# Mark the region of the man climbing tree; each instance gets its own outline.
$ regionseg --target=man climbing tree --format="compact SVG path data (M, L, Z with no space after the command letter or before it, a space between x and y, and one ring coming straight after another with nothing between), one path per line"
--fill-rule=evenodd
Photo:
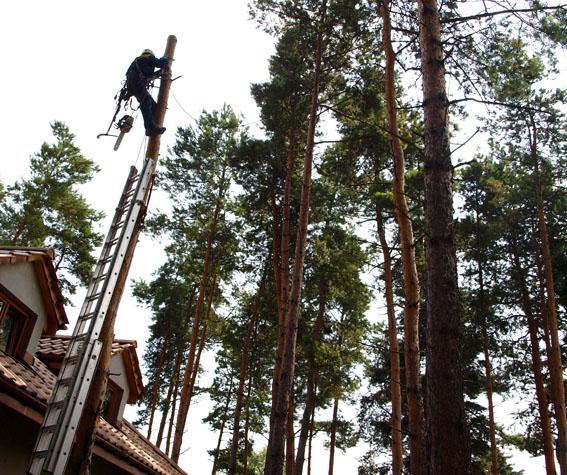
M133 96L137 99L142 113L147 136L159 135L165 133L166 127L158 127L154 122L154 112L156 104L148 89L150 81L159 76L159 71L155 71L156 68L162 68L168 65L168 58L164 57L157 59L151 49L144 49L139 57L135 58L129 67L126 74L126 81L127 97Z

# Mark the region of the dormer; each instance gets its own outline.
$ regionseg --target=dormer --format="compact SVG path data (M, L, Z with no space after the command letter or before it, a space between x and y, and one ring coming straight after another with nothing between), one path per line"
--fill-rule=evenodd
M137 343L132 340L114 340L112 347L111 360L109 371L109 379L102 409L102 416L113 425L119 425L122 421L125 405L136 403L143 393L143 382L136 351ZM71 337L64 335L45 335L40 339L36 355L50 369L57 375L60 368Z
M31 363L41 335L54 335L57 330L64 329L68 321L63 304L64 300L57 282L56 272L53 263L54 254L52 249L8 247L0 247L0 351L15 358Z

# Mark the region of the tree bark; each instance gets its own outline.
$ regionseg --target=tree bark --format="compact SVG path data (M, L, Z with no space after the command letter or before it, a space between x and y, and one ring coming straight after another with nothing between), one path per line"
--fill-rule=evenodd
M384 267L384 278L386 303L388 322L388 332L390 363L390 385L392 409L391 422L392 450L392 475L402 475L403 469L402 413L401 378L399 349L394 301L392 268L391 263L390 249L386 239L381 209L377 209L376 214L377 226L380 243L383 255Z
M524 277L525 273L520 262L519 252L515 243L512 243L512 255L514 266L516 281L520 289L521 299L521 305L527 321L530 338L530 344L532 363L540 421L540 426L542 431L544 447L544 455L547 475L556 475L556 471L553 446L553 439L547 399L545 393L545 386L542 371L542 366L537 328L537 323L533 314L528 290Z
M471 459L469 436L464 407L463 380L461 357L462 335L457 278L456 254L454 243L451 153L448 132L448 100L445 87L445 73L439 13L436 0L418 0L423 96L425 148L424 153L426 273L427 313L427 332L426 368L427 386L426 397L427 433L429 473L434 474L468 473Z
M286 331L281 374L277 389L276 399L272 403L272 411L271 424L264 471L264 475L277 475L282 474L287 414L294 375L295 354L299 309L303 279L304 262L308 229L312 166L315 132L318 116L318 102L322 52L322 33L318 32L315 48L315 66L306 149L303 174L300 206L291 289L286 314ZM326 5L326 0L322 7L323 16L325 15Z
M388 0L384 0L381 10L383 25L384 48L386 61L385 74L385 101L387 112L389 138L393 162L393 192L397 221L399 230L403 271L403 281L405 298L404 313L404 352L406 383L406 395L408 403L410 466L412 475L422 474L423 422L423 412L421 392L419 334L419 319L420 289L415 254L415 245L409 208L405 196L405 160L401 141L399 135L396 101L395 78L395 55L391 41L391 26Z
M223 168L214 212L207 239L207 243L204 260L204 268L201 277L199 293L195 308L195 314L192 328L190 349L182 387L180 405L176 424L171 459L177 463L180 454L184 428L186 423L189 407L191 395L189 392L192 378L199 329L203 304L205 296L205 291L209 276L213 241L216 234L216 228L222 206L224 193L226 168Z

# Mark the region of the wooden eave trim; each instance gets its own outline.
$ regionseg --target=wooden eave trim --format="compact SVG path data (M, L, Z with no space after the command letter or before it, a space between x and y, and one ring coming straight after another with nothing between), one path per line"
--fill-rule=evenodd
M139 399L143 393L144 389L143 383L135 346L128 348L122 352L122 356L124 364L126 370L126 374L129 386L129 390L127 402L129 404L135 404Z
M131 474L138 475L147 475L149 468L143 465L144 471L140 470L137 466L133 466L133 464L104 447L101 445L105 445L106 447L113 448L113 446L104 440L100 440L97 435L97 442L93 448L93 454L115 466L120 468Z

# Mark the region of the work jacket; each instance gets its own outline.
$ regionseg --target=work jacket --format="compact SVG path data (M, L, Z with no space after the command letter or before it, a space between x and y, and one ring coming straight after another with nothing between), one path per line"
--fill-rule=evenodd
M162 68L168 65L168 59L164 57L158 59L153 55L143 55L136 58L129 67L126 74L128 84L132 86L136 84L137 86L142 84L145 86L152 77L156 68Z

